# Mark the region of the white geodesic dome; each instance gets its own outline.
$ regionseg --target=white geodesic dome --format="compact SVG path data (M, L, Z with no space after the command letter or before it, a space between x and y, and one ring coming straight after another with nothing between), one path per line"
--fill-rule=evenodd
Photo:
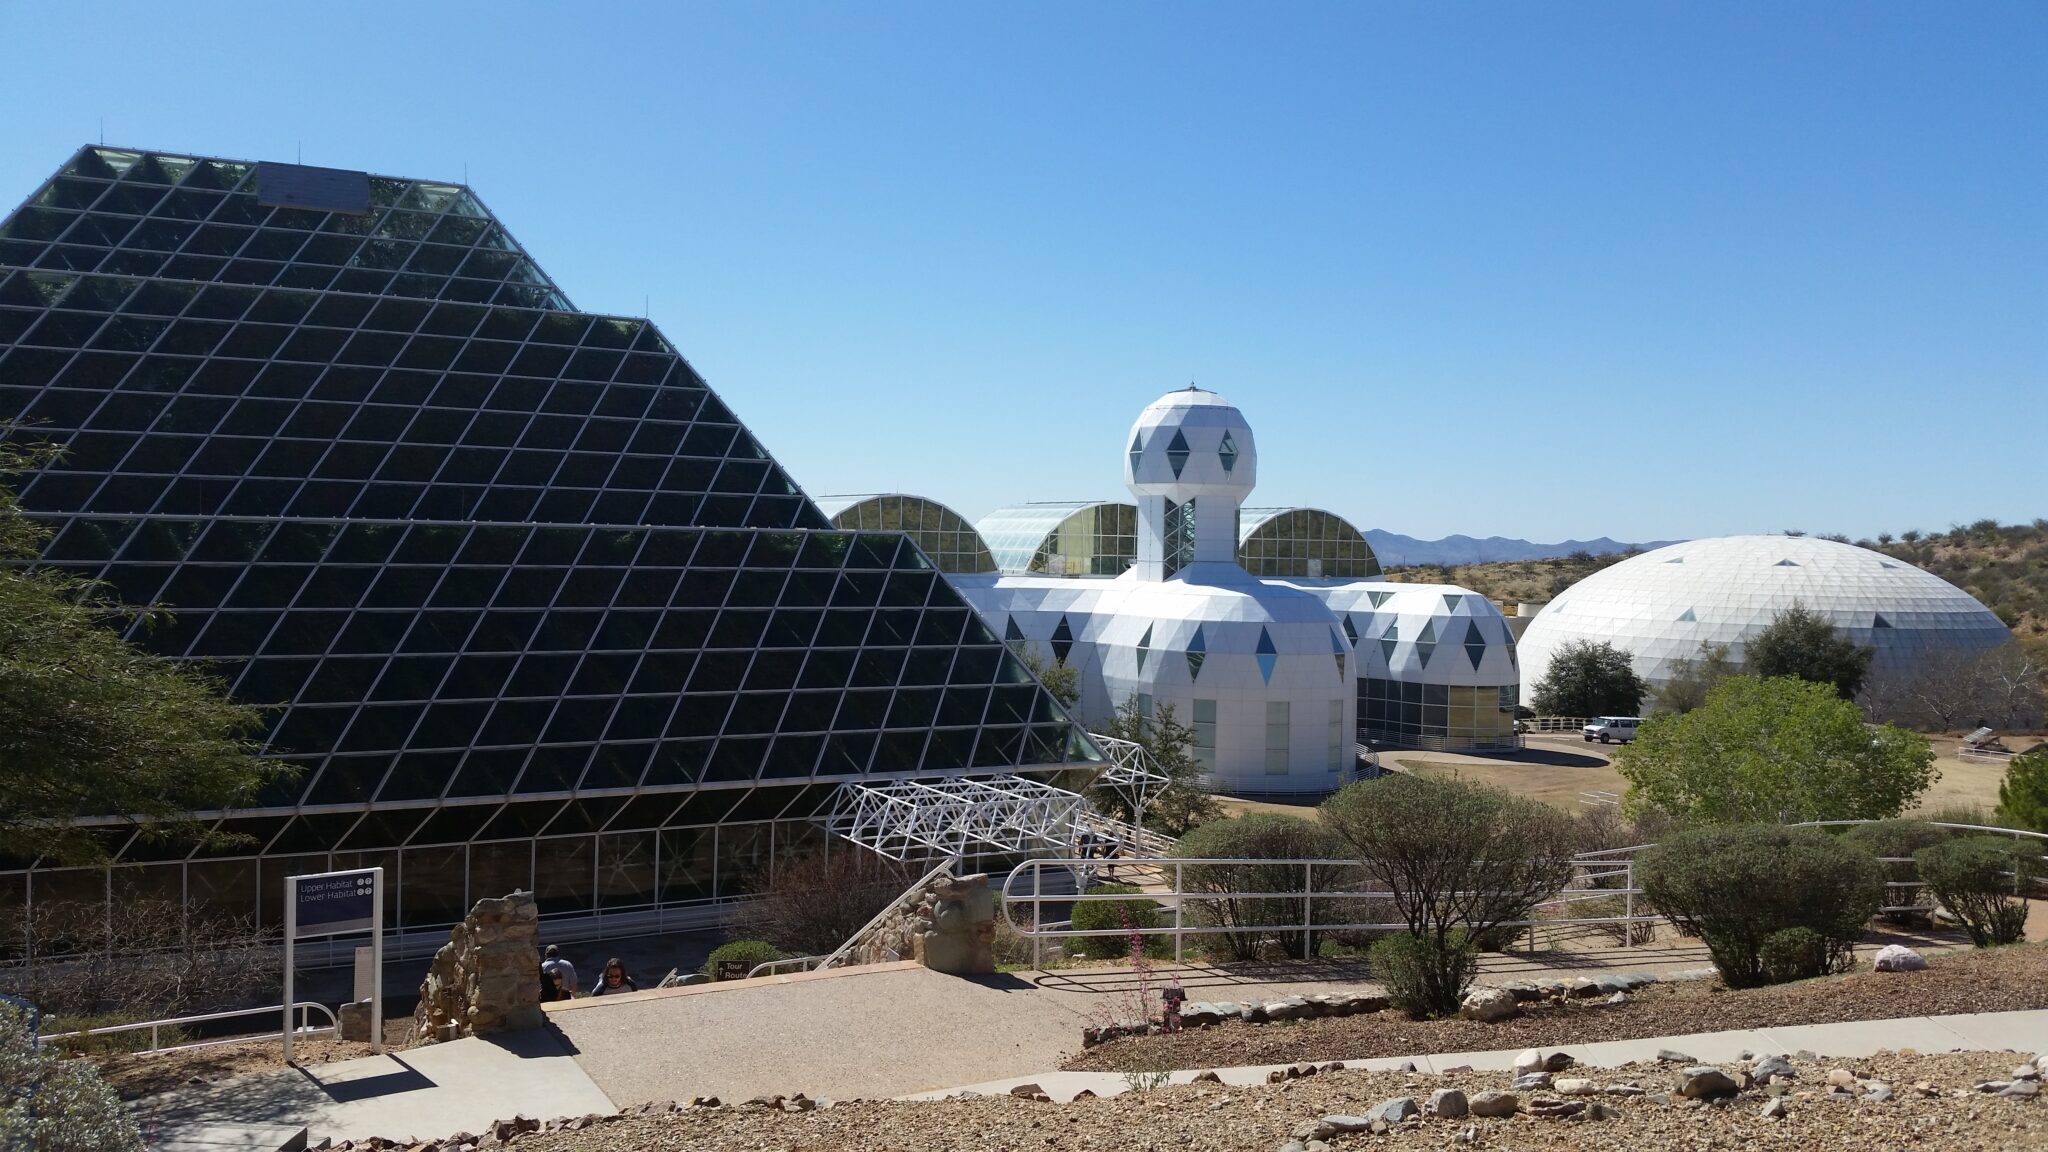
M1637 673L1653 685L1668 682L1674 661L1697 656L1703 644L1725 644L1739 666L1745 643L1795 603L1822 615L1853 642L1873 648L1872 677L1910 676L1936 653L1977 653L2012 642L2011 633L1993 613L1964 591L1913 565L1864 548L1818 538L1775 535L1745 535L1688 541L1641 554L1586 577L1553 599L1530 624L1519 644L1524 683L1532 687L1542 679L1556 650L1572 640L1607 642L1632 654Z

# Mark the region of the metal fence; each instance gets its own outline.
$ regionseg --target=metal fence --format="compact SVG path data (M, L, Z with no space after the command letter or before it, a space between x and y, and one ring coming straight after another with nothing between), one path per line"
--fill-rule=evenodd
M1115 871L1161 878L1135 894L1085 892L1089 880L1114 879L1100 859L1071 858L1026 860L1010 872L1003 884L1002 914L1012 930L1033 943L1033 966L1042 968L1045 941L1091 937L1172 937L1175 961L1183 960L1188 937L1246 933L1285 939L1299 934L1305 955L1313 955L1318 938L1337 933L1366 935L1407 929L1395 915L1394 892L1376 887L1366 866L1356 859L1178 858L1162 856L1115 860ZM1536 905L1537 916L1496 926L1530 933L1532 950L1538 931L1591 930L1616 933L1623 941L1635 939L1637 925L1655 922L1658 916L1638 913L1634 855L1643 845L1575 856L1570 879L1556 894ZM1170 924L1077 930L1070 921L1045 919L1042 906L1131 900L1155 901ZM1218 890L1219 870L1254 869L1270 888ZM1225 923L1216 908L1227 902L1245 902L1271 921ZM1080 894L1046 892L1045 873L1056 868L1072 875ZM1593 902L1602 902L1600 914L1583 914ZM1609 901L1619 901L1619 913L1605 912ZM1361 915L1360 908L1387 915Z
M151 1052L188 1050L247 1041L251 1034L241 1033L215 1039L162 1046L160 1042L162 1029L172 1029L176 1035L189 1026L242 1017L285 1013L285 1006L281 1004L256 1008L192 1015L112 1025L44 1035L39 1039L46 1043L59 1043L147 1030L149 1034L149 1046L139 1051ZM334 1011L319 1002L300 1001L292 1004L291 1013L296 1022L293 1036L307 1036L339 1033ZM317 1012L326 1017L327 1025L315 1027L309 1024L308 1012Z

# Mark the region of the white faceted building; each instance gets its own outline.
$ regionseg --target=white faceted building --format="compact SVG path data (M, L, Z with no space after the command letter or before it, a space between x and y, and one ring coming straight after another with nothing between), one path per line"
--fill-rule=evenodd
M1166 703L1195 732L1196 752L1214 789L1239 794L1322 794L1344 783L1362 740L1441 746L1510 745L1517 678L1506 623L1483 597L1460 588L1390 584L1376 579L1255 578L1239 561L1244 503L1256 484L1257 456L1253 433L1240 411L1215 393L1192 388L1168 394L1144 409L1125 440L1124 473L1137 510L1131 562L1116 575L949 573L949 577L999 637L1078 670L1081 718L1097 727L1128 699L1150 716ZM1033 561L1066 518L1108 505L1073 504L1001 514L1007 534L993 552L1010 573ZM1365 724L1362 706L1390 719L1384 728ZM1473 723L1473 701L1485 698L1485 723ZM1452 725L1453 697L1461 710Z
M1704 644L1727 645L1737 666L1744 661L1744 644L1795 603L1823 616L1853 642L1874 649L1871 679L1910 676L1933 652L1974 654L2013 642L2010 632L1997 616L1964 591L1909 563L1852 545L1813 537L1746 535L1688 541L1641 554L1586 577L1553 599L1529 625L1519 645L1525 681L1533 685L1541 680L1558 648L1571 641L1607 642L1632 654L1637 674L1654 686L1669 682L1674 661L1696 657Z

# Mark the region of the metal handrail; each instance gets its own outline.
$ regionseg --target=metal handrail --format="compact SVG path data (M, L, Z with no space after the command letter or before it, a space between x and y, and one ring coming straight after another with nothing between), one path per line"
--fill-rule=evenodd
M41 1041L50 1042L149 1029L151 1040L147 1052L188 1050L248 1041L252 1036L246 1035L163 1047L159 1046L159 1030L244 1016L286 1011L285 1006L281 1004L269 1006L104 1026L42 1036ZM332 1009L319 1002L299 1001L290 1007L302 1022L308 1009L317 1010L326 1016L328 1025L317 1028L301 1025L293 1031L295 1035L315 1035L338 1032L338 1022Z
M1305 945L1324 932L1380 932L1404 929L1404 924L1386 921L1316 920L1316 904L1337 901L1393 901L1394 892L1353 888L1316 889L1314 877L1316 866L1356 873L1365 866L1356 859L1308 858L1193 858L1153 857L1116 860L1117 867L1153 871L1172 880L1165 892L1046 894L1042 874L1050 866L1081 874L1100 860L1043 858L1024 861L1008 873L1003 888L1003 918L1018 935L1033 940L1034 966L1043 968L1043 941L1050 938L1129 936L1173 936L1176 962L1183 957L1186 936L1244 932L1284 934L1301 933ZM1497 928L1533 931L1537 928L1618 927L1626 931L1635 924L1656 922L1660 917L1635 913L1635 898L1644 891L1634 882L1634 861L1574 858L1574 876L1558 894L1534 906L1569 912L1574 904L1619 898L1624 902L1620 916L1578 917L1568 915L1502 922ZM1173 923L1161 926L1081 929L1044 923L1039 915L1043 904L1151 900L1172 911ZM1303 867L1303 885L1293 891L1192 892L1186 886L1188 866ZM1185 917L1186 906L1240 899L1301 901L1302 920L1279 924L1193 925ZM1031 904L1031 926L1021 924L1011 908ZM1621 887L1574 887L1619 878ZM1028 872L1031 884L1028 892L1013 891Z
M800 971L807 971L826 966L812 963L824 960L828 957L817 955L790 957L764 962L755 966L749 970L744 979L752 979L760 976L778 974L786 965L801 965Z

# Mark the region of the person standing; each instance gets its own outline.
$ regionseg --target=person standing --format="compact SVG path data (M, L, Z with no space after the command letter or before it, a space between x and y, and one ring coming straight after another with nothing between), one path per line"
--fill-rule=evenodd
M545 960L542 966L543 975L556 980L561 990L563 999L570 999L575 996L577 989L577 979L575 969L569 961L561 957L559 946L550 944L545 950Z

